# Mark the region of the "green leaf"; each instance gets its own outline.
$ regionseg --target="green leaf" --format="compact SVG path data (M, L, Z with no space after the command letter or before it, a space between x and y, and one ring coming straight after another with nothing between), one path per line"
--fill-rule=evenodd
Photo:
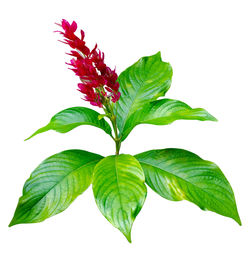
M203 160L198 156L188 151L180 149L165 149L161 150L152 150L136 155L135 157L140 163L144 171L146 179L146 183L156 192L163 197L171 201L187 200L192 202L204 210L209 210L231 218L241 225L241 221L237 210L236 203L233 191L229 183L217 165L209 161Z
M166 125L171 123L177 120L194 120L207 121L205 120L214 121L218 120L210 114L204 109L200 108L192 108L183 102L177 100L169 99L160 99L162 100L157 100L146 104L139 110L133 113L128 119L124 127L122 135L122 140L125 140L128 135L136 125L143 124Z
M96 202L99 209L109 222L123 233L129 242L131 242L131 230L133 222L141 209L145 200L147 191L144 183L145 179L143 171L138 161L133 156L121 154L123 155L119 155L109 156L100 161L95 167L93 179L93 190Z
M23 190L23 194L20 198L13 218L9 225L10 226L25 223L33 223L40 222L63 211L73 202L75 198L86 190L91 183L93 170L97 162L99 162L103 157L99 155L85 151L79 150L67 150L52 156L43 161L33 172L30 177L25 183Z
M99 128L103 130L108 134L111 135L112 131L110 126L104 119L100 119L100 121L98 118L100 114L97 112L91 109L83 107L72 107L61 111L52 117L49 123L45 126L39 129L29 137L25 140L27 140L33 137L38 134L45 132L49 130L54 130L60 133L64 133L68 132L77 127L81 125L91 125Z
M172 68L170 64L162 61L160 51L156 54L151 56L141 58L141 59L121 73L118 79L120 86L119 90L121 93L120 99L116 102L115 107L118 128L121 134L130 115L139 109L145 104L156 99L161 96L164 96L167 91L170 87L172 75Z

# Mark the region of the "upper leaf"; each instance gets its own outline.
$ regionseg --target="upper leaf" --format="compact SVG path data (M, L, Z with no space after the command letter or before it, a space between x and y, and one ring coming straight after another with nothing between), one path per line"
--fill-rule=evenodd
M229 183L217 165L209 161L204 160L192 153L181 149L165 149L161 150L153 150L142 153L135 156L140 163L144 171L146 179L146 183L155 191L160 195L165 198L173 201L186 200L190 201L194 203L204 210L209 210L233 219L241 225L240 216L239 218L233 191Z
M128 119L121 134L123 140L125 140L128 135L136 125L141 124L167 125L177 120L194 120L207 121L205 120L214 121L218 120L210 114L204 109L200 108L192 108L183 102L177 100L169 99L160 99L162 100L157 100L146 104L139 110L133 113Z
M131 241L131 230L133 222L135 218L141 209L145 200L147 191L144 183L145 179L143 171L138 161L130 155L121 155L109 156L100 161L95 167L93 179L93 191L98 208L111 224L120 230L125 236L130 243Z
M111 135L112 131L110 125L103 119L98 119L99 113L91 109L83 107L72 107L61 111L52 117L49 123L45 126L39 129L29 137L25 140L27 140L33 137L38 134L45 132L49 130L54 130L61 133L65 133L81 125L91 125L99 128L103 130L108 134Z
M132 113L139 109L146 103L156 100L159 96L164 96L167 91L170 87L172 75L172 69L169 63L163 62L161 59L160 51L156 54L151 56L141 58L141 59L121 73L118 79L120 86L119 90L121 94L120 100L115 103L116 108L117 124L121 134L126 123L126 122Z
M13 218L9 225L10 226L23 223L33 223L40 222L63 211L73 202L75 198L88 188L92 180L92 176L93 170L97 162L99 162L103 157L99 155L85 151L79 150L67 150L52 156L43 161L33 172L30 177L25 183L23 190L23 194L20 198Z

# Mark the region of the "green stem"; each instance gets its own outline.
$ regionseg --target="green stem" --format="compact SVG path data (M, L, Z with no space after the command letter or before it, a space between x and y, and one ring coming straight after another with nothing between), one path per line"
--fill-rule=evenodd
M116 155L119 155L119 152L121 144L120 137L119 139L117 128L116 120L116 116L114 114L112 118L114 119L111 119L112 125L114 130L115 136L114 140L116 145Z
M110 118L113 128L115 136L114 139L116 147L116 155L119 155L120 145L121 147L121 141L118 135L117 123L116 122L116 117L113 112L113 109L112 111L112 117Z
M113 140L115 141L116 150L116 153L114 154L119 155L119 153L121 145L121 138L119 138L117 125L116 121L116 117L113 110L112 106L111 106L108 104L104 105L106 106L106 110L104 109L105 113L106 111L110 112L111 115L109 117L110 121L111 121L115 136L114 138L113 136Z

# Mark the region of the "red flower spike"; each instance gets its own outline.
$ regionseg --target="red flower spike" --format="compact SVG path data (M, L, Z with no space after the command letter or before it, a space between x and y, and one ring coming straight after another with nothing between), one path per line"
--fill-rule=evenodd
M97 43L91 51L87 46L84 40L85 34L83 30L80 30L81 38L75 35L77 28L77 23L74 21L70 24L67 20L63 19L60 24L55 23L63 29L63 31L56 31L63 35L64 39L63 43L68 44L73 50L66 54L75 57L67 64L72 66L71 70L79 77L82 83L78 84L79 91L84 94L84 100L89 101L91 105L102 107L105 99L111 98L111 101L115 103L120 97L120 92L118 92L119 87L119 83L117 81L118 76L115 70L111 70L104 62L104 53L97 49Z

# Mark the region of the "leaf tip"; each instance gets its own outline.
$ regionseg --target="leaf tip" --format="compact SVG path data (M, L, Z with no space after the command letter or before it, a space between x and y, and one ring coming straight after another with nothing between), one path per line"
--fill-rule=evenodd
M16 223L15 219L14 221L14 217L10 222L8 226L9 227L11 227L17 224L19 223Z
M131 230L128 232L123 232L124 236L125 236L129 243L132 243L131 236Z
M217 122L218 122L218 119L216 118L208 112L206 110L207 118L206 120Z
M32 138L34 135L33 134L28 137L29 138L24 139L24 141L26 141Z
M24 140L25 141L29 140L30 139L40 133L38 132L39 130L35 132L34 133Z
M239 214L237 214L237 216L233 218L238 224L240 226L242 226L242 224L241 220L239 216Z
M211 115L210 121L218 122L218 119Z
M49 124L41 128L34 132L34 133L24 140L25 141L29 140L30 139L38 134L45 132L51 129L50 126L50 122Z
M161 59L161 51L158 51L156 54L157 57L158 55Z
M132 243L131 236L131 234L133 222L132 223L127 226L128 227L122 228L118 228L126 238L129 243Z

